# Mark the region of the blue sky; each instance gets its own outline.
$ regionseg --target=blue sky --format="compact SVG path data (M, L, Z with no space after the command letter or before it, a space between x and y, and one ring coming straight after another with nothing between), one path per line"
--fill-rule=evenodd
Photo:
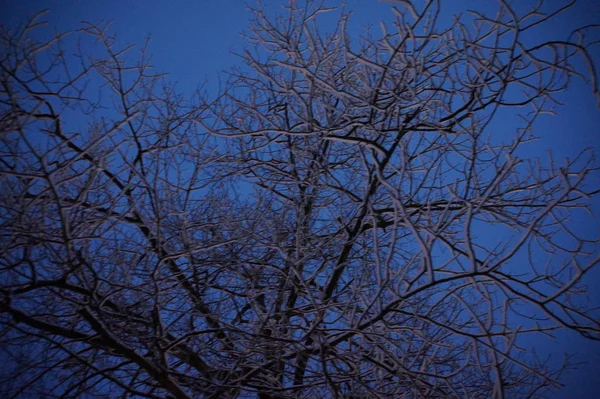
M210 95L218 88L217 80L220 71L236 64L239 60L231 53L243 48L244 42L239 33L246 27L249 16L243 0L190 0L168 1L163 0L125 1L106 0L102 1L28 0L21 1L0 0L1 18L3 23L12 26L18 25L39 10L47 8L52 11L45 17L51 30L69 30L81 27L80 21L95 22L113 20L112 30L122 43L141 44L150 35L149 51L158 70L170 74L170 81L177 81L179 89L188 93L204 83ZM600 113L590 89L582 81L575 81L570 90L558 96L566 105L556 109L558 115L554 117L544 116L536 123L534 133L544 139L527 149L534 156L544 156L547 150L551 150L557 159L576 156L583 147L597 144L600 131ZM540 340L538 347L541 353L580 352L576 359L590 363L566 374L566 388L555 398L600 398L600 383L595 370L600 364L600 343L586 341L572 334L561 334L558 341ZM535 33L544 39L563 38L573 27L600 22L600 1L586 0L580 2L566 14ZM379 20L389 17L389 4L372 0L346 0L347 9L354 11L351 34L359 34L367 24L373 25L373 31L377 33ZM450 0L443 2L444 16L446 20L470 7L481 9L495 5L494 1ZM598 224L582 218L575 221L577 228L595 236L600 235ZM499 134L512 128L510 120L490 127ZM592 289L600 284L600 273L596 273L589 285ZM566 0L553 0L548 2L551 9L565 4ZM281 2L263 1L276 13ZM594 291L590 295L600 305L600 292ZM600 66L600 46L596 46L595 58ZM600 201L596 199L593 207L600 216Z

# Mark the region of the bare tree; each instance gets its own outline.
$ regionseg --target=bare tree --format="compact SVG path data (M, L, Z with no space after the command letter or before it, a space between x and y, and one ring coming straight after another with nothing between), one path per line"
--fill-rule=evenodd
M18 32L3 30L0 81L1 354L0 391L4 397L293 398L540 397L558 386L562 367L553 368L519 346L522 337L569 328L592 340L600 338L599 314L585 300L585 275L599 263L598 238L582 236L570 228L570 216L587 209L590 197L600 192L592 150L564 162L526 158L522 146L534 139L532 127L574 76L587 79L597 94L596 74L585 39L591 28L578 30L565 40L531 44L526 34L566 9L548 11L540 4L522 16L501 0L496 16L473 14L444 27L439 21L439 1L429 1L422 7L400 0L381 36L351 37L347 30L348 14L342 12L337 24L325 32L319 29L321 14L338 12L314 3L291 2L283 15L270 19L261 8L254 10L242 67L230 71L227 85L215 100L200 94L187 100L153 70L146 51L120 47L104 26L87 25L73 36L60 35L47 42L34 41L40 15ZM522 117L522 128L490 135L489 124L507 111ZM78 44L95 52L65 55Z

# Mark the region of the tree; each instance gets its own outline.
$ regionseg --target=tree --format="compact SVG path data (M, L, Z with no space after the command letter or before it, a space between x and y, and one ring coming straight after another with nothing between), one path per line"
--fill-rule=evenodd
M145 49L120 48L105 26L87 25L73 36L58 35L48 41L35 41L40 15L18 31L3 30L1 67L0 216L2 240L0 256L3 397L141 397L158 398L427 397L540 397L558 386L563 367L554 368L519 347L521 339L567 328L596 341L600 336L598 312L585 299L585 276L600 262L597 238L581 236L571 229L570 218L586 209L599 190L592 150L563 163L528 158L523 146L534 139L532 127L538 116L551 111L557 93L578 76L587 79L597 94L596 70L589 54L591 27L579 30L565 40L530 44L526 34L566 9L547 11L541 4L523 15L501 0L495 17L474 13L445 26L439 21L440 2L430 1L420 8L404 0L391 8L393 19L380 36L352 37L347 30L348 13L343 12L334 28L323 31L318 22L324 13L337 11L316 4L291 1L283 15L270 19L261 8L254 9L243 65L229 73L227 83L215 99L200 93L186 99L161 75L154 73ZM508 112L522 117L522 125L515 133L489 134L490 123ZM77 44L94 52L66 53Z

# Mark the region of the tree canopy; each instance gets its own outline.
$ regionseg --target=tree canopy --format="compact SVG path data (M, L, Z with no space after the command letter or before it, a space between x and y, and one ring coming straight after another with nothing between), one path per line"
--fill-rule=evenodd
M573 79L584 79L598 95L597 68L591 57L596 27L583 27L561 41L533 41L528 33L563 12L540 3L523 13L501 0L494 15L472 13L442 24L439 0L423 2L394 1L388 21L364 36L353 35L346 26L352 14L311 1L290 1L280 15L270 16L259 6L254 8L240 65L226 73L220 92L183 95L153 68L146 48L122 47L106 25L85 24L81 30L41 40L34 34L45 17L40 14L18 30L1 30L0 83L0 354L0 391L4 397L283 398L352 398L541 397L558 388L563 367L553 367L520 346L520 339L569 329L595 341L600 338L599 310L586 299L585 277L600 263L598 239L573 230L572 217L585 211L600 189L593 147L570 160L527 158L526 144L538 139L533 123L556 105L556 94L566 89ZM489 124L508 113L521 117L522 126L511 132L490 132ZM322 26L324 16L336 15L337 24Z

